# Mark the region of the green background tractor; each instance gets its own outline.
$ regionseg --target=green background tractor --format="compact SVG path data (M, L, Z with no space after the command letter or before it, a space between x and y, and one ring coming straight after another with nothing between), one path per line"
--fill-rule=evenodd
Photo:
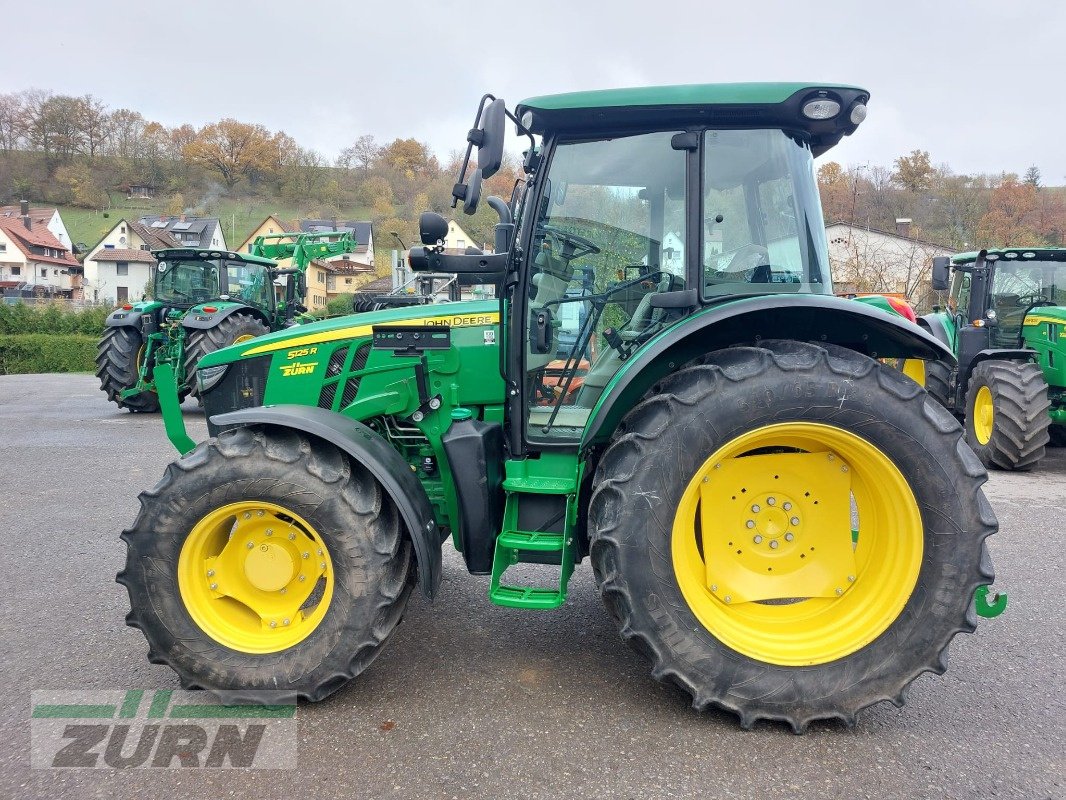
M940 258L934 261L934 289L950 291L948 305L920 318L918 323L952 349L958 363L928 363L926 373L926 388L949 409L965 419L966 439L985 464L1007 469L1031 469L1043 456L1047 442L1066 444L1066 248L1002 248Z
M250 254L212 250L172 249L153 251L157 263L153 278L152 299L122 306L107 317L97 359L97 373L108 399L131 411L155 412L160 409L160 391L176 396L179 403L188 395L197 396L198 388L193 380L197 361L205 354L305 320L306 270L313 259L355 251L357 243L348 232L322 232L310 234L282 234L256 237ZM289 276L282 301L276 300L275 278ZM277 259L292 259L292 268L278 270Z
M946 346L904 318L834 296L812 161L862 122L869 94L859 87L797 84L735 84L613 90L533 98L511 110L488 94L482 100L453 198L469 212L479 207L482 180L500 169L506 119L527 139L526 180L511 202L486 198L499 217L494 253L444 251L445 219L426 212L410 267L497 283L500 300L374 311L283 330L204 356L197 375L211 437L169 465L124 536L129 556L118 578L131 595L129 622L148 638L151 660L171 665L185 684L254 698L259 690L280 690L310 701L324 698L371 664L401 619L413 588L435 598L443 572L442 543L450 538L471 574L487 576L491 603L539 611L564 604L572 570L586 558L619 634L650 660L652 676L685 689L696 708L726 708L747 728L760 719L782 720L798 732L822 717L852 722L861 709L885 699L902 705L905 687L923 671L943 672L949 640L976 627L974 592L994 579L984 541L998 526L980 488L987 474L963 442L959 423L920 386L878 359L952 360ZM668 237L680 259L663 258Z

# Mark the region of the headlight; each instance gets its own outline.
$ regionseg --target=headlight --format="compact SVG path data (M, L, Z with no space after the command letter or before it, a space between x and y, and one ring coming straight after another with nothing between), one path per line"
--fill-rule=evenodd
M803 105L802 110L803 115L809 119L816 120L825 120L833 118L839 113L841 108L840 103L835 100L824 98L815 98L808 101Z
M867 115L867 106L862 103L857 103L852 107L850 115L850 120L852 124L857 125L864 121Z
M224 376L230 365L228 364L219 365L202 368L197 371L197 378L200 392L203 393L208 391L220 382Z

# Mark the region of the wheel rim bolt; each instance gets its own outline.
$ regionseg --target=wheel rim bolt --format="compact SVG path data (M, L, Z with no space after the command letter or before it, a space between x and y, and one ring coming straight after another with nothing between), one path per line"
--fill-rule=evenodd
M776 501L777 500L773 497L769 497L766 502L767 502L767 504L771 506L775 505Z
M763 541L763 537L760 535L756 535L753 540L755 544L759 544Z
M288 538L290 541L295 540L296 536L295 537L295 533L290 533L288 537Z
M259 510L257 513L257 514L259 517L263 517L265 512L263 510Z
M323 561L323 563L320 563L320 568L321 570L325 570L326 569L326 565Z
M250 549L254 548L254 543L253 541L249 541L247 544L247 548Z
M320 556L324 555L323 554L323 550L321 548L317 550L317 554Z
M779 543L775 540L771 540L769 545L771 549L777 549L779 545Z
M746 528L751 529L755 527L755 522L752 520L748 520L746 523Z
M732 598L728 595L726 595L724 599L726 603L730 603Z
M276 628L277 626L277 622L272 620L269 624L270 628Z
M251 514L249 512L245 512L243 516L244 516L245 519L249 519L251 518Z
M286 626L290 624L290 619L286 618L283 621L283 625L287 625Z
M304 552L302 555L303 559L308 559L310 555L310 553L308 552Z
M798 526L800 523L799 517L794 516L792 517L791 517L790 521L793 526Z
M760 506L757 504L753 504L751 507L751 511L754 513L758 513L760 510Z
M219 585L215 582L214 582L210 584L210 589L213 590L217 590L218 586Z
M843 589L841 588L836 588L835 593L839 596L843 594Z
M304 575L300 575L298 579L301 583L302 582L306 580L306 576Z
M272 536L273 534L273 530L271 529L267 529L265 533L268 536Z
M855 576L853 575L849 575L848 577L848 581L850 582L854 582L855 580Z
M283 595L286 594L287 589L285 588L281 588L279 591L279 593Z
M213 569L209 569L207 572L207 576L209 577L213 577L215 575L215 571Z
M713 592L717 592L718 588L718 587L716 584L712 584L711 587L711 591Z
M793 541L794 537L794 536L791 532L787 532L784 537L786 541L790 541L789 542Z
M783 504L783 508L786 512L787 511L791 510L792 506L791 502L786 502Z
M850 469L846 466L842 466L841 468L841 472L843 473L847 473L849 470Z

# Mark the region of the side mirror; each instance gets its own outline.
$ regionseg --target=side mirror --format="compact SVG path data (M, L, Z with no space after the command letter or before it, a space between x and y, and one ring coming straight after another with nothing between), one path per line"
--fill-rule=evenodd
M472 215L476 213L482 192L483 172L479 167L474 173L470 181L465 190L465 195L463 199L463 209L465 214Z
M420 217L419 224L419 233L421 242L428 246L435 246L447 238L449 228L447 219L434 212L423 212Z
M933 258L931 283L933 291L946 291L949 287L950 259L946 256L938 256Z
M504 147L506 114L506 107L503 99L495 99L484 110L479 127L481 133L480 142L476 142L478 149L477 161L483 178L490 178L497 173L502 165Z

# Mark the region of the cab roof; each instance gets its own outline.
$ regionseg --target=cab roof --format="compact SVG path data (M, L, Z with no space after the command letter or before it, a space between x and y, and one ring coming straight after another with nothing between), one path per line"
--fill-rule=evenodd
M754 128L779 128L806 133L816 155L827 150L859 126L850 121L850 112L855 105L869 103L869 92L859 87L840 84L783 82L779 83L733 83L678 85L600 90L540 96L524 100L516 106L516 115L520 120L527 111L532 113L532 133L612 131L667 126L705 125L709 127ZM801 114L803 104L818 96L840 102L840 112L829 120L811 120Z
M273 267L277 266L277 262L266 258L249 254L213 248L169 248L167 249L153 250L152 255L158 260L170 259L209 260L220 259L242 261L242 262Z
M986 256L1002 259L1023 261L1028 260L1066 260L1066 247L1007 247L986 249ZM979 254L978 250L952 255L951 260L952 264L964 264L973 263Z

